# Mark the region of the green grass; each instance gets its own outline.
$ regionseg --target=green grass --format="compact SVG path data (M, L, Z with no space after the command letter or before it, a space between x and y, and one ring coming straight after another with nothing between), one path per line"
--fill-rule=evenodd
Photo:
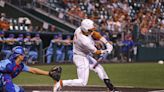
M164 88L164 65L160 65L155 63L131 63L127 64L103 64L104 68L112 81L114 85L119 86L129 86L145 88ZM46 76L30 74L31 73L21 73L21 75L14 79L14 81L16 84L25 85L52 85L53 83L51 79ZM72 79L77 78L75 65L60 65L63 67L62 78L63 79ZM103 80L102 82L95 73L91 71L90 74L88 85L100 85L104 86ZM44 65L40 66L33 66L41 69L48 70L53 66L51 65Z

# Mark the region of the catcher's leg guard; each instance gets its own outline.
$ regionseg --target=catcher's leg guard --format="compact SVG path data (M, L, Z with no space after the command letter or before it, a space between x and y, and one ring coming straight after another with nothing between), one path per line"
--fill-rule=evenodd
M112 83L111 85L110 79L104 79L104 81L105 85L110 89L108 90L112 90L110 91L114 90L114 87Z

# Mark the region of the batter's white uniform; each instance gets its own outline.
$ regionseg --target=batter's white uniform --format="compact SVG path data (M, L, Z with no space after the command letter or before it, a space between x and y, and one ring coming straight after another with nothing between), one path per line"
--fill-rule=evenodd
M81 27L77 28L74 34L73 45L73 50L74 54L73 57L73 61L75 64L77 68L77 71L78 79L68 80L63 80L62 83L63 81L63 86L86 86L88 82L89 73L89 69L90 69L96 72L101 80L106 79L108 79L108 77L102 66L99 64L94 70L93 67L97 61L89 54L96 52L97 50L97 48L95 46L94 41L90 35L88 36L83 35L83 33L82 33L80 28Z

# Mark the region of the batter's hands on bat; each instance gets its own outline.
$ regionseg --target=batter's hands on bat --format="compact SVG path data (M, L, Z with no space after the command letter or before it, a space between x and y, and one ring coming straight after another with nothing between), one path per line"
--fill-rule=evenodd
M49 76L54 80L59 81L61 77L62 68L59 66L54 66L53 68L49 70Z
M113 45L109 43L106 43L106 45L107 49L106 49L109 55L111 53L113 49Z

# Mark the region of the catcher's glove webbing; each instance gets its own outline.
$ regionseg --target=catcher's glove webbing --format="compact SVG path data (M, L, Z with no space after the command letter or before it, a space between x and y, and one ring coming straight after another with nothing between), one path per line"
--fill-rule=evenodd
M61 76L62 68L59 66L54 66L49 72L49 76L53 79L57 81L59 81Z

